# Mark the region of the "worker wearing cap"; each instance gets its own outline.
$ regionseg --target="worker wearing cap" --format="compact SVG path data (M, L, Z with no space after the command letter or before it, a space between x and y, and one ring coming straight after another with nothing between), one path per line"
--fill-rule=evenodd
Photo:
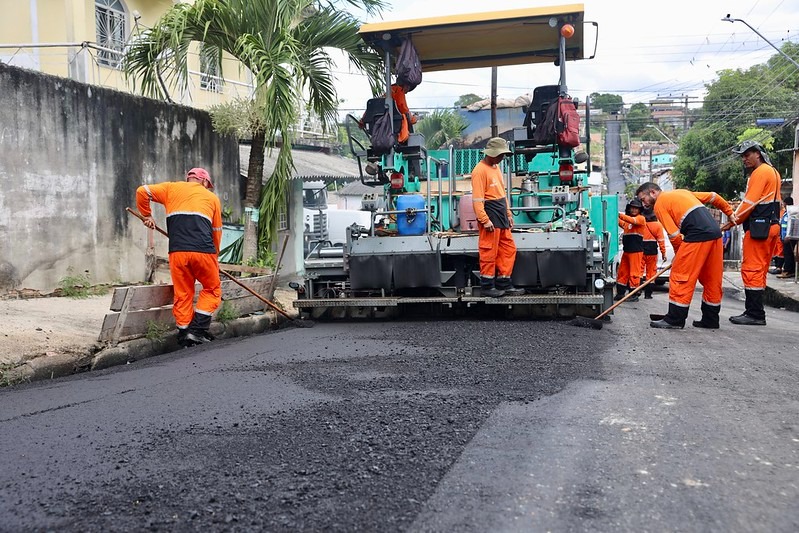
M649 323L652 328L680 329L684 327L697 281L703 285L702 302L702 319L692 323L695 328L719 329L719 314L722 297L723 250L721 229L704 204L711 204L729 216L733 216L733 209L722 197L713 192L694 192L683 189L662 191L657 184L650 182L640 186L636 192L636 196L646 208L652 208L672 244L675 254L672 264L669 285L669 306L665 318Z
M664 262L667 258L664 234L662 225L658 221L652 209L644 209L642 213L646 221L646 225L644 229L643 256L643 270L642 274L647 280L657 275L657 266L659 252ZM653 291L651 283L644 288L644 299L651 299Z
M221 286L218 261L222 230L221 206L219 199L212 191L214 187L208 172L202 168L193 168L187 174L185 182L167 182L140 186L136 192L137 207L143 218L144 226L155 229L155 222L151 215L151 200L165 206L169 239L169 266L174 289L173 312L178 330L178 341L185 346L206 342L212 339L209 332L212 316L221 303ZM195 311L193 304L196 280L202 285Z
M643 205L638 199L634 198L627 203L624 213L618 213L618 223L623 232L622 240L623 252L617 275L617 293L614 300L621 300L628 290L632 291L639 286L642 273L644 232L646 225L646 219L641 213ZM638 295L636 294L627 301L638 301Z
M511 154L507 141L499 137L490 138L483 152L485 157L474 167L471 175L473 208L478 221L479 237L478 244L479 248L480 280L481 295L492 297L524 294L524 289L516 288L512 285L511 278L516 256L516 247L511 231L513 224L513 219L507 200L503 176L499 166L505 155Z
M732 323L740 325L766 325L765 309L763 301L768 270L775 247L780 235L780 226L779 222L781 177L778 171L771 165L765 149L757 142L749 140L741 144L732 151L741 156L745 171L750 173L747 183L744 199L736 211L732 224L743 224L745 231L743 241L743 254L741 266L741 274L745 292L745 311L740 315L728 318ZM770 226L764 239L753 239L750 230L750 223L753 216L764 217L770 221Z

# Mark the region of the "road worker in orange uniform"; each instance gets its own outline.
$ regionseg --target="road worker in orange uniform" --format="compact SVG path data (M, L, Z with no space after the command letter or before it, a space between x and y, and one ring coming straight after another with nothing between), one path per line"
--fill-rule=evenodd
M667 259L664 234L662 225L658 221L652 209L645 209L642 214L646 220L646 226L644 230L643 255L643 275L649 280L657 274L658 251L664 261ZM644 289L645 299L651 299L653 292L652 284L648 284Z
M697 280L703 285L701 320L693 321L693 327L719 329L719 314L722 297L723 250L721 229L704 204L712 204L729 216L733 216L733 209L722 197L713 192L693 192L683 189L662 191L658 185L652 182L641 185L635 193L647 209L653 207L656 216L671 242L675 253L669 283L669 308L664 318L650 323L652 328L679 329L684 328Z
M187 172L186 182L168 182L140 186L136 193L137 208L144 218L144 226L155 229L155 222L151 215L151 200L165 206L169 239L169 262L174 291L173 312L178 330L178 340L184 347L213 340L209 330L213 314L221 303L221 286L218 259L222 233L221 205L219 199L212 191L214 187L208 172L202 168L195 168ZM195 281L199 281L202 286L195 311L193 304L195 292Z
M507 200L503 176L499 166L505 155L511 154L507 141L498 137L490 139L483 151L484 157L474 168L471 175L473 207L478 221L479 231L478 247L481 279L480 281L481 295L492 297L524 294L524 289L516 288L512 285L511 278L516 256L516 247L512 234L513 219Z
M741 274L746 296L744 313L729 319L732 323L742 325L767 325L763 301L766 284L767 275L773 252L780 237L780 225L779 221L781 176L777 170L771 165L765 150L759 143L749 140L741 144L732 151L740 155L746 171L751 172L747 183L745 196L735 213L735 218L730 220L734 224L743 224L745 232L743 240L743 254L741 268ZM751 221L755 218L766 219L770 225L762 239L753 239L750 228Z
M410 85L396 83L391 85L391 90L392 98L396 105L397 109L402 116L402 123L400 131L397 137L397 142L402 144L408 141L410 130L410 125L414 124L418 121L416 115L411 113L406 98L406 94L414 89Z
M625 213L618 213L618 223L623 232L622 240L623 254L618 268L617 281L617 293L613 300L620 301L628 290L632 291L638 287L642 275L644 230L646 226L646 220L641 213L643 205L638 199L634 198L628 202L625 208ZM636 294L627 301L638 301L638 294Z

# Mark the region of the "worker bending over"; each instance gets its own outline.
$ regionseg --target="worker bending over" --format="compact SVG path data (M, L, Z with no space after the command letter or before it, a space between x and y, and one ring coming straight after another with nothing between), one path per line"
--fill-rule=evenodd
M636 196L646 208L653 207L656 216L671 242L675 253L669 283L669 308L664 318L650 323L652 328L679 329L684 328L697 280L703 285L701 320L693 321L693 327L718 329L720 307L722 298L723 250L721 229L704 204L711 204L729 216L733 216L732 207L720 196L713 192L693 192L683 189L662 191L658 185L650 182L640 186L636 192Z
M140 186L136 192L137 207L142 216L144 225L151 229L157 227L151 215L151 200L165 206L169 240L169 265L174 290L173 313L178 330L178 342L184 347L213 340L209 330L213 314L221 303L221 286L218 259L221 241L222 228L221 205L218 197L212 192L213 184L207 171L202 168L193 168L187 174L185 182L168 182ZM195 311L193 304L196 280L202 285Z

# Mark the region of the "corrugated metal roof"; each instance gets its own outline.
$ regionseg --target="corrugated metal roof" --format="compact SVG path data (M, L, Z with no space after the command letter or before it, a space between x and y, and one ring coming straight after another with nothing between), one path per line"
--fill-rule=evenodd
M348 184L335 192L340 196L354 196L359 197L367 193L372 193L380 189L376 189L375 187L365 185L359 181L355 181Z
M292 152L295 169L292 179L300 179L304 181L331 181L335 179L342 180L359 180L360 178L357 161L336 155L332 155L320 150L295 149ZM247 178L250 153L250 145L240 143L239 147L240 161L240 174ZM267 180L274 170L278 152L275 148L271 154L267 151L264 162L264 175Z

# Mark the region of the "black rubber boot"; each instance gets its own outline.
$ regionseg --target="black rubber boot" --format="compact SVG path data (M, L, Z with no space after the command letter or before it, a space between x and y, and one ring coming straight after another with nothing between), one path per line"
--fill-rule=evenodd
M639 291L627 300L625 301L629 302L637 302L639 301L640 291ZM630 292L631 292L637 288L638 287L631 287L629 288Z
M680 329L684 328L688 313L688 307L683 307L670 303L668 313L660 320L650 322L650 326L654 328L665 329Z
M701 306L702 314L702 319L693 321L693 326L698 328L713 329L719 329L719 316L720 306L710 305L703 301Z
M500 290L504 292L504 296L517 296L525 294L525 290L521 288L517 288L513 286L512 281L510 277L498 276L495 282L496 289Z
M653 287L651 283L644 288L644 299L652 299L653 297Z
M757 290L745 289L746 298L745 305L746 310L743 314L736 316L729 317L730 322L737 325L751 325L766 326L765 312L763 302L764 294L764 290Z
M624 285L617 285L616 288L616 295L613 299L614 301L618 301L622 299L626 293L628 289L628 287Z
M177 339L178 344L183 347L189 347L195 344L193 341L187 339L188 328L178 328L178 332Z
M481 296L490 297L494 298L503 296L505 294L504 291L495 288L494 278L487 277L485 276L481 276L480 281L480 292Z
M192 320L188 328L186 339L191 341L196 344L210 342L214 338L209 332L212 319L211 315L204 314L195 312Z

